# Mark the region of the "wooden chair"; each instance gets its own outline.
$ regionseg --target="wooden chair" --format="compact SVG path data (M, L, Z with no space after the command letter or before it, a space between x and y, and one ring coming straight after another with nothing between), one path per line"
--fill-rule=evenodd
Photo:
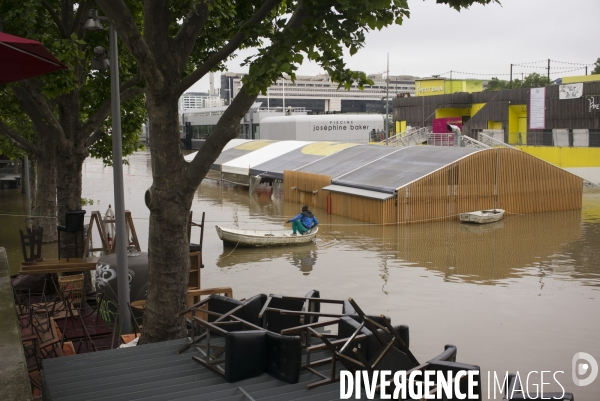
M43 259L41 256L41 252L43 236L43 227L40 226L36 229L26 228L27 234L24 234L22 230L19 230L23 254L23 264L34 264L43 261Z
M202 252L203 241L203 237L205 224L205 212L202 213L201 223L197 223L192 220L193 215L193 211L190 211L188 219L188 239L190 242L189 249L190 253L195 252ZM200 227L200 232L199 241L197 244L191 242L191 231L193 227ZM203 267L202 261L200 258L200 266Z

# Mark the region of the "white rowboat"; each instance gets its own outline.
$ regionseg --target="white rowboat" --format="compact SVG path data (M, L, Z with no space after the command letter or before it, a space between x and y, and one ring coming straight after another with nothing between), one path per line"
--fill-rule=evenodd
M305 244L311 242L316 236L319 228L314 228L311 232L304 235L294 235L288 230L272 230L270 231L233 229L215 226L219 237L223 242L234 246L255 247L262 247L281 246Z
M487 210L477 211L465 213L460 213L460 220L461 222L481 224L492 223L498 221L502 219L505 212L503 209L493 209Z

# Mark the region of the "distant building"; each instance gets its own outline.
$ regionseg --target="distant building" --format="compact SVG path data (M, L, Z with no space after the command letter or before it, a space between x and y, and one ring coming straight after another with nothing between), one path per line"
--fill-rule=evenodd
M271 117L263 118L260 122L260 139L279 140L322 141L341 142L364 143L385 139L384 135L384 116L380 114L347 114L333 115L296 115Z
M386 81L384 74L373 74L367 76L375 83L371 86L366 86L361 91L355 83L349 90L338 89L338 84L332 81L330 76L326 74L312 76L297 76L294 83L288 78L279 80L267 90L267 96L260 94L257 100L268 109L276 107L303 107L315 113L329 112L346 113L385 113ZM228 72L221 75L221 87L220 96L229 105L241 88L242 84L241 80L244 74ZM398 94L415 94L415 76L390 76L389 89L390 114L392 100Z
M210 93L202 92L187 92L182 95L179 99L178 104L178 108L180 113L188 110L194 110L206 108L211 107L218 107L224 105L224 100L217 95L211 95Z
M462 80L450 80L443 78L432 77L434 78L418 79L415 82L415 96L419 97L424 96L431 96L449 94L461 92L466 93L471 93L482 92L487 86L488 81L466 79Z
M185 111L180 114L180 137L183 147L187 149L199 149L203 143L212 133L222 115L228 106L215 107ZM239 133L238 138L247 139L257 139L261 138L260 131L260 123L263 118L277 116L285 116L305 115L309 112L303 108L286 108L285 113L282 108L272 108L268 110L259 102L252 105L245 116L240 120Z

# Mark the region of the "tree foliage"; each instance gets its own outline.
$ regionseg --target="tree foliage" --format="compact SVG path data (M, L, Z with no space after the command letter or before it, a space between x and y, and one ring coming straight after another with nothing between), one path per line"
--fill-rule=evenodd
M595 63L594 62L594 67L592 71L591 72L592 76L594 74L600 74L600 59L599 57Z
M95 157L102 157L107 163L112 156L112 149L95 142L107 135L106 119L110 113L110 80L107 72L94 72L90 70L90 61L93 55L93 47L101 45L108 49L108 32L86 33L82 28L91 2L83 1L75 4L69 0L5 0L0 5L0 13L3 23L3 28L6 33L40 41L60 60L70 68L23 82L10 85L20 101L34 100L37 104L29 104L29 109L22 107L8 109L7 97L0 97L0 106L3 111L1 118L4 122L26 118L38 128L38 134L63 136L66 140L72 142L83 141ZM131 96L133 100L126 98L122 110L124 143L130 143L125 151L129 153L138 149L140 145L132 145L141 130L141 124L147 119L142 98ZM126 81L136 76L136 66L134 60L124 51L119 61L122 81ZM73 134L65 127L54 129L52 119L61 124L61 115L67 108L76 120ZM19 130L12 139L20 142ZM30 146L29 151L43 151ZM142 82L138 77L136 84Z
M186 306L187 276L189 269L189 240L186 233L187 217L195 191L226 144L237 135L240 121L259 95L285 74L294 78L297 67L307 60L316 62L342 87L349 88L354 82L361 86L371 83L363 73L347 69L342 54L347 49L353 56L364 46L366 32L402 22L409 14L407 0L177 0L143 0L143 26L135 22L133 7L142 4L142 0L95 0L135 59L146 82L146 101L150 122L153 183L145 195L146 204L150 210L148 295L143 325L144 329L140 343L167 340L185 335L184 319L176 314ZM243 77L243 86L221 117L215 128L191 163L185 163L179 149L177 122L177 99L186 90L209 72L223 69L226 61L234 57L237 49L252 48L256 52L244 61L250 72ZM436 0L458 10L475 3L488 4L498 0Z
M494 91L508 89L509 87L509 81L503 80L498 79L497 77L492 77L488 82L487 89L486 87L485 91Z
M524 78L521 86L525 88L529 88L544 87L551 83L547 76L548 75L541 75L537 73L533 72Z
M546 76L534 72L525 77L523 80L517 79L513 79L512 84L512 88L527 88L544 87L550 84L550 82ZM505 80L501 80L496 77L494 77L488 81L488 85L485 91L495 91L499 90L510 89L511 85L510 81Z

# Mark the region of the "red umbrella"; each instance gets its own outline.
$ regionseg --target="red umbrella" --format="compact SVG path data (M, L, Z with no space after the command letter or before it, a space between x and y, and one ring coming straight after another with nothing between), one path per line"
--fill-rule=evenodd
M0 32L0 84L4 84L45 74L62 69L68 69L68 67L55 58L42 44L36 41L15 36Z

